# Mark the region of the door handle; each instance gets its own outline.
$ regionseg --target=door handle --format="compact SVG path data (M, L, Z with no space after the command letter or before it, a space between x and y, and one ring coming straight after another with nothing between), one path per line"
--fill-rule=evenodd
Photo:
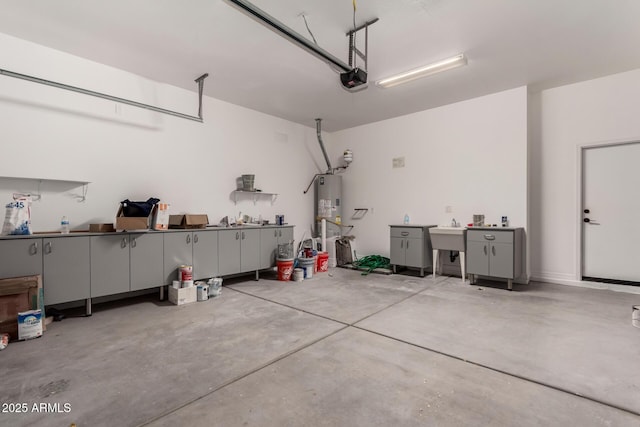
M38 253L38 244L39 243L35 242L31 245L31 254L34 255Z
M127 238L125 237L123 237L121 243L121 248L126 248L127 246Z
M584 217L583 222L593 225L600 225L600 223L596 222L595 221L590 219L591 218L585 218Z
M198 243L199 239L197 234L194 234L193 241L194 243Z
M45 245L45 253L49 253L48 254L52 253L52 244L51 242L47 242Z
M409 249L409 240L405 241L407 242L406 249Z
M488 255L487 247L488 246L484 245L483 250L484 250L484 254L487 255Z
M239 232L236 232L236 240L238 240L240 236L239 237Z
M404 248L403 243L404 245L404 240L401 240L401 248Z
M245 238L245 232L242 232L242 240L246 239Z
M186 243L189 244L191 243L191 238L190 234L187 234L186 239Z
M494 256L496 255L496 251L495 246L492 246L491 251L492 251L492 255Z
M278 230L274 230L274 237L278 237Z
M134 248L137 246L136 238L134 237L132 237L131 240L131 247Z

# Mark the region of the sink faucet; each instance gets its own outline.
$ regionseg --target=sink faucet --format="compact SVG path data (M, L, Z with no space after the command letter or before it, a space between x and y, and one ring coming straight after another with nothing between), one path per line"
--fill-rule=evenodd
M457 227L458 225L454 217L451 222L451 226L453 227Z

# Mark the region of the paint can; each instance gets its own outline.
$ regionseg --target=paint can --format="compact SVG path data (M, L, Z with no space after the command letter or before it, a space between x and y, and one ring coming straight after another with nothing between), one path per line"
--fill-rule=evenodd
M178 269L178 280L182 282L187 281L193 280L193 270L192 266L188 265L180 265Z
M301 268L295 268L293 271L293 280L296 282L300 282L304 280L304 270Z
M312 277L314 272L314 268L316 265L316 257L312 257L308 258L298 258L298 263L300 267L304 270L304 279L308 279Z
M632 325L635 327L640 328L640 305L634 305L632 308Z
M204 301L208 300L209 285L205 284L199 284L197 287L197 301Z

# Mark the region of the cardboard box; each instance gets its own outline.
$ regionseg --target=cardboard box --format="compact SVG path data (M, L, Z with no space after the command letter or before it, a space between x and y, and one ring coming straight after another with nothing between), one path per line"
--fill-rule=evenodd
M206 228L208 221L208 216L205 214L184 214L180 215L170 215L169 220L169 228L174 229L199 229Z
M8 333L11 340L19 340L18 327L18 313L36 309L40 310L44 314L44 301L41 275L28 276L12 278L0 279L0 333ZM43 326L43 330L47 329Z
M155 205L149 217L127 217L123 216L122 206L119 207L116 217L115 230L146 230L150 229L152 221L153 216L157 208Z
M172 286L169 286L168 298L170 302L176 305L182 305L198 301L197 300L197 287L193 286L185 288L181 288L177 289Z
M115 232L115 228L113 223L101 223L97 224L90 224L89 227L89 231L92 232Z
M35 338L42 336L43 330L43 318L41 309L31 310L18 313L18 339L22 341Z
M167 230L169 227L169 204L163 203L158 203L153 216L152 227L155 230Z

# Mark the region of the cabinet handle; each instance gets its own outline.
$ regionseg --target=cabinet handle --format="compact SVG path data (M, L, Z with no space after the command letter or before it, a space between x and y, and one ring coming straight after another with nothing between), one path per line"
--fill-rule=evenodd
M246 239L245 238L245 232L242 232L242 240Z
M236 232L236 240L238 240L240 236L239 237L239 232Z
M274 237L278 237L278 230L274 230Z
M189 244L191 243L191 238L190 234L187 234L186 239L186 243Z
M404 231L400 233L402 234L401 235L406 237L407 236L409 235L409 232Z
M32 249L32 252L31 250L32 255L34 255L38 253L38 244L39 243L35 242L31 245Z
M193 238L194 243L198 243L198 236L196 233Z
M487 240L495 240L495 235L489 234L485 234L484 237Z
M131 240L131 247L133 248L137 246L136 238L134 237L132 237Z
M401 248L404 248L403 243L404 245L404 240L401 240Z
M409 249L409 240L408 241L407 239L406 244L407 242L406 249Z
M52 251L52 244L51 242L47 242L45 245L45 253L51 253Z
M484 254L487 255L488 255L487 248L486 244L485 246L484 244L483 251L484 249Z
M279 233L279 237L282 237L282 232L280 229Z
M121 242L121 248L126 248L127 246L127 238L125 237L124 236Z
M495 246L492 246L492 255L494 256L496 255L496 251Z

